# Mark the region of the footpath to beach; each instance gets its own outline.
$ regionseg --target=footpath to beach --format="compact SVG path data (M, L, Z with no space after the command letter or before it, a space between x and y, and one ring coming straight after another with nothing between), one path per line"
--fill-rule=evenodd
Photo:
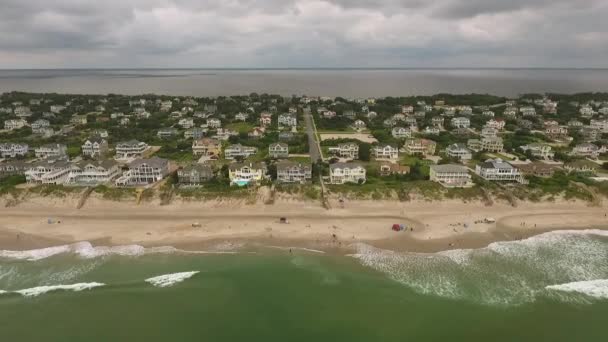
M499 203L489 207L479 203L464 203L460 201L416 201L408 202L386 201L347 201L342 207L326 210L316 202L296 201L278 201L271 205L259 204L250 205L237 201L177 202L165 206L155 203L139 204L90 199L85 207L76 210L78 200L63 199L53 200L41 199L22 203L14 207L0 206L0 249L20 249L37 248L80 241L90 241L94 244L116 245L137 244L148 246L168 245L197 248L201 245L230 241L242 243L261 241L266 244L342 250L356 242L364 242L383 248L424 252L448 249L481 247L494 241L515 240L557 229L608 229L607 207L591 206L582 202L567 202L523 203L517 207ZM396 232L391 229L393 224L402 224L407 227L406 231ZM481 222L487 218L496 219L495 223ZM282 217L287 218L287 223L279 222Z

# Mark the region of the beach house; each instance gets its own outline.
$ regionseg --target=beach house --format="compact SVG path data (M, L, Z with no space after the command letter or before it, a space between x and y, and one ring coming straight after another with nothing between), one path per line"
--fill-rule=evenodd
M97 158L101 157L106 156L109 150L108 144L107 140L99 136L92 136L84 142L84 143L81 147L82 155L86 157Z
M455 158L459 160L464 160L464 161L472 159L472 151L467 148L465 144L459 143L449 145L446 149L445 152L448 157Z
M62 144L46 144L41 146L34 149L35 154L36 158L49 159L63 159L68 157L67 150L67 146Z
M593 159L597 159L601 153L605 153L606 149L602 146L601 148L596 145L589 143L577 144L570 153L571 155L581 157L588 157Z
M470 119L466 117L455 117L457 118L452 118L450 122L452 127L455 128L469 128L470 126Z
M216 118L210 118L206 120L207 127L211 128L212 129L216 129L222 127L222 124L220 119Z
M335 163L330 165L330 184L341 184L350 183L361 184L366 181L366 170L361 164L357 163Z
M291 161L281 161L276 164L277 170L277 183L295 184L293 183L301 184L309 183L312 179L312 168L310 164L299 163Z
M0 143L0 157L5 158L15 158L19 156L23 157L28 153L29 147L27 144L19 143Z
M185 129L189 129L193 127L194 127L194 122L192 118L184 118L179 120L178 125Z
M403 150L406 154L413 155L419 155L424 156L435 155L436 145L434 141L427 139L420 139L414 138L412 139L407 139L404 145Z
M169 174L169 160L155 157L148 159L137 159L131 162L128 166L128 170L123 173L123 175L116 180L115 184L120 187L131 186L137 186L148 185L160 181Z
M483 137L481 140L477 139L469 139L467 143L468 148L476 152L484 151L491 152L502 152L504 146L502 138L498 137Z
M276 158L274 159L283 158L288 158L289 156L289 147L286 143L278 142L279 143L274 143L270 144L269 149L269 154L270 158Z
M272 123L272 115L269 113L265 112L260 114L259 122L262 127L269 127Z
M25 120L21 119L10 119L12 120L7 120L4 122L4 126L5 130L9 130L10 131L23 128L23 127L27 126L27 122Z
M199 128L191 128L184 131L184 138L187 139L192 139L196 140L200 139L204 137L206 133L205 129Z
M63 184L67 181L72 165L66 160L43 160L29 165L25 172L26 182L32 184L51 184L58 185Z
M214 173L212 168L208 165L200 164L195 164L181 168L177 171L178 179L178 184L181 186L197 186L203 183L208 181L214 177Z
M121 171L117 162L112 160L91 161L85 160L72 164L68 177L65 183L69 185L90 186L98 185L111 182L115 178L119 176Z
M385 161L383 161L379 163L379 174L384 177L392 175L404 175L409 174L411 170L409 166L404 166L391 162Z
M176 136L177 136L178 132L175 128L170 127L168 128L163 128L159 129L157 133L157 137L160 139L170 139Z
M224 151L225 159L230 160L237 159L235 158L240 158L244 159L248 157L257 153L257 147L244 146L240 144L234 144L236 145L231 145L227 147Z
M430 165L430 181L437 182L446 187L466 187L472 185L471 176L465 166L453 164L444 164L440 165Z
M42 119L38 119L31 124L32 133L37 134L42 134L44 129L50 127L50 123L48 120Z
M359 145L353 142L345 143L340 144L336 147L330 147L329 152L335 154L341 158L349 160L355 160L359 158Z
M547 144L535 143L531 143L531 144L520 146L520 149L525 153L530 153L534 157L544 159L553 159L555 154L552 150L551 146Z
M149 147L146 143L135 140L131 140L124 142L120 142L116 145L115 152L116 159L142 158Z
M373 155L376 160L389 160L394 161L398 159L398 153L399 151L397 147L388 144L386 145L377 145L373 147L372 151Z
M409 138L412 136L412 132L409 128L399 127L396 127L392 128L392 136L397 139L400 139Z
M550 125L545 127L545 134L548 138L556 140L565 139L568 135L568 128L563 126L555 125Z
M202 139L197 139L193 141L192 145L193 155L196 156L215 156L219 157L221 154L221 143L219 140L210 138L200 138Z
M490 159L478 164L475 169L475 173L481 177L487 180L492 181L515 181L521 183L525 183L525 180L519 169L516 168L510 164L500 159Z
M246 185L258 184L266 178L267 169L265 164L260 162L260 163L245 162L243 163L231 163L229 166L229 177L231 185L245 186Z
M297 116L294 114L289 113L285 113L278 116L278 125L279 129L286 127L292 128L297 126Z

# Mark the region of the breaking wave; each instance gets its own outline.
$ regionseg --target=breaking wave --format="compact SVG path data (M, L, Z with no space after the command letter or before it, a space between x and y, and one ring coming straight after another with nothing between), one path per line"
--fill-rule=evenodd
M571 290L588 291L596 294L606 290L606 283L592 280L608 278L608 231L596 230L570 231L551 232L518 241L492 243L486 248L453 250L430 254L418 253L402 253L380 249L364 244L355 244L357 252L351 256L357 259L364 265L384 273L392 279L405 285L418 293L453 299L462 299L490 305L517 305L535 301L538 296L547 293L547 286L551 290Z
M170 254L174 253L191 254L233 254L237 253L226 246L221 245L209 251L191 251L183 250L170 246L152 247L148 248L138 245L106 246L94 246L87 241L72 244L45 248L21 251L0 250L0 258L30 261L36 261L41 260L62 254L72 254L85 259L91 259L99 257L114 255L123 256L140 256L152 254ZM242 245L231 245L231 249L239 249Z
M192 277L200 271L192 271L190 272L182 272L163 275L146 279L145 281L157 287L167 287L172 286L183 281Z
M601 299L608 299L608 279L600 279L598 280L582 281L556 285L552 285L545 287L548 290L558 291L570 293L582 294L591 297Z
M89 290L98 287L104 286L106 284L94 282L89 283L81 283L66 285L57 285L41 286L25 289L13 291L11 292L21 294L21 295L27 297L33 297L41 295L49 292L62 290L65 291L73 291L77 292L85 290ZM4 293L12 293L6 291L1 292Z

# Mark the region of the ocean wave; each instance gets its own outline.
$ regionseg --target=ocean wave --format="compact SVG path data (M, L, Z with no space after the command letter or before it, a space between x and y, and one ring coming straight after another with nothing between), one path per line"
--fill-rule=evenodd
M364 265L384 273L390 278L419 293L452 299L467 300L490 305L517 305L537 300L537 296L546 292L545 287L555 284L583 282L608 277L608 239L608 231L598 230L570 230L550 232L519 241L497 242L484 248L453 250L435 253L403 253L385 250L364 244L355 244L356 254L351 255Z
M571 293L583 294L584 295L600 299L608 299L608 279L600 279L598 280L594 280L575 282L568 283L555 285L550 285L545 287L545 289L550 290Z
M73 291L77 292L85 290L89 290L98 287L104 286L106 284L94 282L89 283L81 283L66 285L56 285L40 286L32 288L25 289L13 291L11 292L20 294L26 297L33 297L41 295L49 292L61 290L68 291Z
M147 248L140 245L99 246L93 246L89 241L84 241L71 244L31 250L20 251L4 250L0 250L0 258L33 261L37 261L63 254L72 254L85 259L91 259L100 257L113 255L124 256L134 256L134 257L153 254L171 254L175 253L188 254L238 254L236 250L244 246L241 244L235 245L221 244L208 251L195 251L183 250L170 246L151 247Z
M307 248L301 247L286 247L280 246L268 245L264 247L270 248L284 250L298 250L306 252L322 254L326 254L325 253L324 251Z
M183 281L192 277L200 271L191 271L189 272L182 272L163 275L146 279L145 281L157 287L167 287L172 286Z

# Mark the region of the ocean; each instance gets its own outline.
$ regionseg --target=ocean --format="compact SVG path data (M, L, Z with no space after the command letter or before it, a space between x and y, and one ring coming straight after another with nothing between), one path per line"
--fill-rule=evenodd
M355 98L420 95L431 95L439 93L465 94L479 93L513 97L523 93L547 93L608 92L608 69L113 69L70 69L66 70L0 70L0 92L19 91L43 93L98 94L110 93L132 95L152 93L162 95L187 96L217 96L246 95L254 92L285 95L336 96Z
M519 241L499 242L480 249L450 251L428 254L394 252L356 243L353 255L330 255L319 251L242 246L234 250L221 246L207 251L184 251L169 247L144 248L140 246L93 247L87 242L30 251L0 251L0 336L3 341L419 341L606 341L608 337L608 232L597 230L551 232Z

